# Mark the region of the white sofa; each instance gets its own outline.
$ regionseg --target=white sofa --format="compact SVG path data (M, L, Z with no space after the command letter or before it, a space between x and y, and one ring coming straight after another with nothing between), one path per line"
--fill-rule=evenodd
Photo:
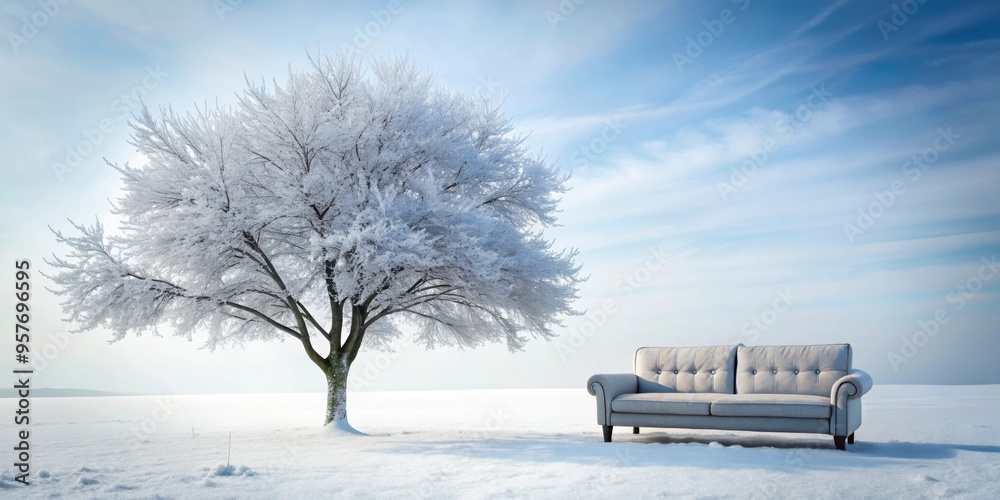
M588 380L587 389L597 399L597 421L603 428L605 442L611 442L613 426L631 426L636 434L640 427L683 428L773 432L819 433L833 435L836 448L843 450L854 441L854 434L861 424L862 407L861 397L871 389L873 382L867 373L852 368L852 350L849 344L823 345L675 347L647 347L636 350L632 374L596 374Z

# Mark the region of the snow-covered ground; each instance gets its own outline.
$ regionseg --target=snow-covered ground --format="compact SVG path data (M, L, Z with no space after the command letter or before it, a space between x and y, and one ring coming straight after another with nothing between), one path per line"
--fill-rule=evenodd
M616 429L614 444L603 443L595 418L595 401L582 389L350 393L349 414L352 424L368 435L354 436L327 432L318 426L324 408L321 394L293 394L77 398L40 398L32 401L32 486L26 489L13 482L12 449L16 432L9 417L0 426L0 443L5 451L0 498L82 497L115 498L317 498L346 497L431 498L650 498L654 497L871 498L1000 497L1000 385L986 386L878 386L865 397L864 420L856 444L844 452L835 450L830 436L649 429L636 436L627 428ZM13 414L14 399L4 399L2 413ZM230 468L226 467L230 433L232 437Z

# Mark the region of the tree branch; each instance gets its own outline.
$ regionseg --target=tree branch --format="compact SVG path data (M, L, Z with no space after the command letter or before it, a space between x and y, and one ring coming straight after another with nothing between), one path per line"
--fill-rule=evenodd
M352 306L351 331L345 343L344 347L340 352L347 355L349 365L356 357L362 344L364 334L367 328L365 324L367 313L361 306Z
M296 338L302 339L302 336L293 329L274 320L267 315L260 312L255 309L230 301L223 301L222 304L240 310L250 313L260 318L272 326Z
M330 333L323 329L306 307L301 301L297 301L296 303L298 307L302 312L304 317L320 332L320 334L328 340L330 340Z
M244 241L258 254L266 265L269 275L286 295L286 302L295 319L300 333L298 336L308 357L325 373L329 370L328 358L323 357L316 351L311 342L303 313L297 306L297 301L288 290L272 262L254 238L248 231L243 231Z

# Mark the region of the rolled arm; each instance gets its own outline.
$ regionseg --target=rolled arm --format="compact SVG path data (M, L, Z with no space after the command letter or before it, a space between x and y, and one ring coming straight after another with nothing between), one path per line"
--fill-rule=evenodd
M831 394L831 403L836 405L841 398L848 399L858 399L871 390L873 383L871 376L862 370L854 369L833 384Z
M638 377L634 374L600 374L590 377L587 383L587 389L590 394L597 397L597 406L598 424L605 424L610 421L611 403L618 395L634 393L638 392Z
M867 373L861 370L851 370L848 374L841 378L833 384L831 392L831 403L833 407L830 425L830 433L835 436L849 436L861 425L862 415L861 397L873 387L873 380Z

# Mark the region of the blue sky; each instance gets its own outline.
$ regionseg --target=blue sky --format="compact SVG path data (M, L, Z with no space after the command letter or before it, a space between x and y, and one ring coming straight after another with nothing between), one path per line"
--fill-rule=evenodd
M425 351L404 341L393 355L370 353L360 356L351 377L355 389L435 389L491 387L581 387L591 373L629 370L632 350L645 345L853 343L856 366L868 370L879 383L1000 383L995 354L1000 347L1000 268L1000 148L996 139L1000 101L1000 11L989 1L687 2L372 2L344 7L325 2L186 1L182 2L0 2L0 32L7 34L0 52L4 163L0 173L0 262L28 257L39 267L56 248L46 226L67 229L66 218L113 222L107 201L119 189L116 174L101 160L142 162L127 144L127 115L143 102L185 111L200 103L231 103L247 78L277 78L308 65L307 53L332 52L354 44L368 56L408 54L445 84L476 92L508 93L504 107L530 146L572 174L559 227L549 232L559 246L578 248L587 280L578 304L588 315L569 319L555 342L533 342L515 356L499 346L470 351ZM138 392L203 392L322 390L322 380L294 344L264 344L209 353L182 339L130 338L110 346L105 331L67 337L54 297L40 289L34 298L35 347L52 355L35 380L42 386Z

